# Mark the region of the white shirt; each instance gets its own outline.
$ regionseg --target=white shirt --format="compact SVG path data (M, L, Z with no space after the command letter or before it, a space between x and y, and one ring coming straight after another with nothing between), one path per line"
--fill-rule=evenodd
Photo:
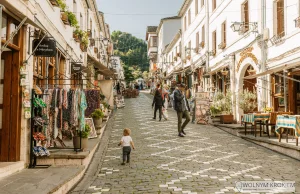
M121 139L123 148L125 146L131 146L130 143L132 140L133 139L129 136L123 136Z

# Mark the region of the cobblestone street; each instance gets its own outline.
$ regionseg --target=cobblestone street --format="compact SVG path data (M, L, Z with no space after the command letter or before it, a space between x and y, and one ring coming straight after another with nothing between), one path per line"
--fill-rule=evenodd
M149 94L142 94L137 98L126 100L126 108L115 111L115 118L110 132L107 140L108 144L107 149L100 144L98 152L103 151L103 156L99 158L95 157L93 162L97 164L90 168L83 179L84 184L80 184L70 193L110 193L114 194L123 193L235 193L235 182L243 180L256 181L270 180L277 181L296 181L296 193L300 193L300 162L246 141L242 139L231 135L214 127L193 124L189 124L186 129L187 136L183 138L177 137L177 119L174 110L169 110L170 119L167 121L152 120L153 115L151 107L152 98ZM131 136L137 149L131 152L131 161L130 165L121 166L121 148L117 146L122 136L122 132L125 127L130 128L132 132Z

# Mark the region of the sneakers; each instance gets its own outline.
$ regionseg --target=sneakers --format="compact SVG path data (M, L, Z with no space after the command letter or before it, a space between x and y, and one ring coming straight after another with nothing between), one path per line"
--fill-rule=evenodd
M181 133L179 133L178 135L179 137L183 137L185 136Z
M151 118L154 120L156 120L156 118Z
M182 134L186 135L186 134L182 129Z
M121 165L125 165L124 161L122 164L121 162Z

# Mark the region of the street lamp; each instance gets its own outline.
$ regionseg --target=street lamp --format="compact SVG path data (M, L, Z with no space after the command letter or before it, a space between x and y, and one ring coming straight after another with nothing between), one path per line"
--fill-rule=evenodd
M239 22L233 22L232 26L231 24L231 29L235 32L239 31L241 27L241 23Z

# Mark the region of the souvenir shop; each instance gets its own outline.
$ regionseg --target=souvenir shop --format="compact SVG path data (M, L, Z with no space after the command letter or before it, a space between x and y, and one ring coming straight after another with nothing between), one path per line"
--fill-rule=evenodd
M32 91L24 90L24 96L28 97L27 102L31 93L31 101L28 105L27 114L31 121L30 168L43 165L37 165L37 160L42 157L46 157L50 155L52 150L63 149L68 150L81 151L86 148L88 139L97 137L97 130L100 125L93 122L92 115L97 111L98 116L103 118L106 110L109 105L105 101L105 97L101 91L101 89L94 86L95 89L84 89L87 85L91 86L90 80L84 74L87 70L81 62L76 62L66 61L66 56L63 52L56 48L54 57L48 57L52 55L40 56L35 55L34 60L34 74L33 87ZM67 74L67 66L71 68L71 74Z

